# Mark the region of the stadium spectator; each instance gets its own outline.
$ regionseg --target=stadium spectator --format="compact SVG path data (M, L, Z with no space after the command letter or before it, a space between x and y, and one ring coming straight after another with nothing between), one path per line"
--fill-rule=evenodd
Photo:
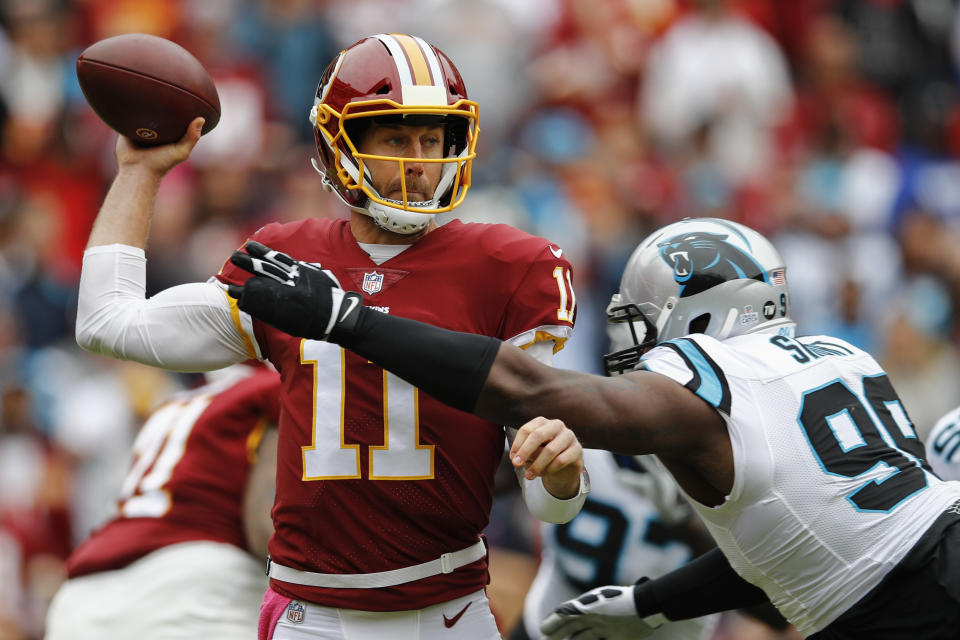
M319 77L323 73L325 63L336 51L329 28L324 18L322 6L312 2L277 0L269 0L250 4L246 11L237 11L225 17L222 8L208 2L207 12L215 15L225 22L239 50L245 51L261 64L268 80L274 108L278 114L277 121L300 122L303 103L312 97L309 90L304 89L303 78ZM310 131L305 127L294 127L294 131L299 141L308 143Z
M933 279L923 278L904 288L901 299L892 301L880 343L877 357L905 405L910 409L911 419L919 436L924 442L936 421L956 403L956 381L960 375L960 359L945 329L943 322L949 313L949 302L940 286Z
M458 637L494 638L498 632L483 589L487 581L486 547L480 535L488 521L495 469L503 453L503 428L448 409L410 385L329 343L291 337L238 311L226 288L244 282L247 274L230 263L209 282L182 285L144 298L144 253L153 197L164 174L187 157L198 140L202 120L196 119L180 143L143 151L121 137L116 148L119 170L92 231L81 278L76 338L85 349L176 370L210 369L250 357L269 358L283 374L281 433L268 591L261 609L261 638L324 637L379 638L392 633L433 637L456 624ZM468 191L478 130L476 110L453 63L437 49L412 35L383 34L366 38L340 53L323 74L312 113L324 181L353 209L349 220L312 219L263 227L252 239L281 245L311 261L296 268L326 270L361 290L385 313L422 318L508 340L548 362L571 333L576 307L571 268L558 246L503 225L436 224L432 215L455 208ZM545 450L515 467L550 463L548 474L523 478L527 504L538 517L560 523L578 512L587 490L580 445L570 430L552 423L540 431Z
M763 177L771 165L774 150L772 132L787 116L793 93L786 61L777 43L764 31L732 10L730 0L696 0L690 3L695 10L680 18L650 50L640 98L641 116L652 137L674 153L682 153L693 144L704 146L727 182L733 185Z
M141 425L156 408L185 386L187 381L176 380L167 372L132 363L115 361L102 358L68 359L54 352L38 355L34 376L55 388L55 393L45 389L44 397L52 397L52 406L46 419L52 439L71 456L71 504L74 546L84 540L99 526L113 514L117 490L128 470L130 449Z

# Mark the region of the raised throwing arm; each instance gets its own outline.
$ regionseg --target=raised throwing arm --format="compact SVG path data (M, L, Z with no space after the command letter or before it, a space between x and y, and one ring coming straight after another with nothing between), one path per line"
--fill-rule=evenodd
M155 197L163 176L173 167L187 158L199 138L204 119L198 117L178 143L146 149L138 148L121 135L116 146L118 170L91 231L83 262L76 327L76 342L87 351L179 371L212 370L258 356L249 346L237 325L240 315L220 287L212 282L191 283L174 287L148 299L146 295L146 246Z

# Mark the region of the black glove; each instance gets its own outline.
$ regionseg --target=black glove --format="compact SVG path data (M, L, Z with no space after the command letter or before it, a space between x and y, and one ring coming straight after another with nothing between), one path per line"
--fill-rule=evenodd
M321 269L319 265L296 260L284 253L273 250L258 242L250 241L245 246L246 253L235 250L230 259L231 263L253 274L243 286L229 285L228 294L237 299L239 308L266 323L292 336L336 342L337 338L350 335L365 310L360 292L344 292L331 272Z

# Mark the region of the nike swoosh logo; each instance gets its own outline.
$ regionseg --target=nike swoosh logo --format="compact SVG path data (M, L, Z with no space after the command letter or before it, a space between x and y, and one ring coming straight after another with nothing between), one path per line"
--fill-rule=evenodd
M551 252L555 257L559 259L561 257L562 253L562 249L558 248L554 248L553 246L549 246L549 248Z
M357 297L351 296L348 300L350 306L343 312L341 316L339 321L343 322L346 317L354 310L359 303L359 299Z
M454 626L464 614L469 607L473 603L471 601L452 618L448 618L444 613L443 617L443 621L446 628L450 628Z

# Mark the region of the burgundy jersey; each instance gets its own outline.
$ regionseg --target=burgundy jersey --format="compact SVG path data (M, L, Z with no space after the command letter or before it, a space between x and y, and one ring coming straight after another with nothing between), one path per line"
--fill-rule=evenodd
M275 532L270 544L271 557L282 565L312 572L347 574L378 572L419 564L474 544L488 523L495 471L505 449L502 427L449 407L357 355L334 344L292 337L256 320L251 339L281 372L282 392L276 500L273 511ZM447 223L378 267L358 245L346 220L309 219L300 222L267 225L252 239L333 272L345 289L363 291L365 304L382 312L423 321L440 327L510 340L521 346L540 340L555 340L560 347L572 329L576 303L571 286L571 268L558 247L506 225ZM479 590L489 581L485 559L451 572L392 587L371 590L308 587L272 580L270 585L281 594L327 606L380 611L417 609ZM218 278L224 283L241 283L250 275L228 263Z
M116 515L75 550L68 562L69 578L120 568L158 549L180 542L205 540L228 543L246 549L242 515L243 498L250 469L265 428L270 424L277 424L279 416L279 375L264 368L242 379L214 383L179 395L153 413L144 424L135 440L132 464L122 487Z

